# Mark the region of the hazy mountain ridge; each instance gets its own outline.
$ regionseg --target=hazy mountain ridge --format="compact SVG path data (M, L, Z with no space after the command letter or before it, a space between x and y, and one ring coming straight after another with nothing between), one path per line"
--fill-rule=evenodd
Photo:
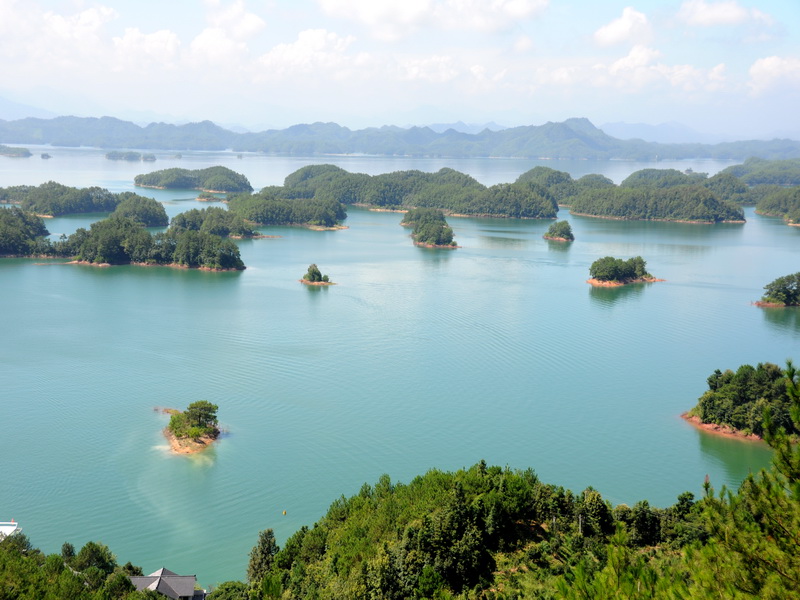
M537 126L522 126L493 131L485 128L478 133L461 132L451 128L439 133L428 127L403 128L395 126L354 130L332 123L297 124L285 129L243 133L233 132L208 121L177 125L160 122L143 126L111 117L91 118L63 116L51 119L31 118L0 122L0 143L27 144L48 144L56 146L92 146L111 149L184 150L233 150L296 155L357 154L468 157L497 157L654 160L659 159L709 158L742 160L751 156L772 159L800 157L800 142L786 139L766 141L756 140L710 144L691 143L671 144L648 142L641 139L623 140L610 136L585 118L574 118L561 122L550 122Z

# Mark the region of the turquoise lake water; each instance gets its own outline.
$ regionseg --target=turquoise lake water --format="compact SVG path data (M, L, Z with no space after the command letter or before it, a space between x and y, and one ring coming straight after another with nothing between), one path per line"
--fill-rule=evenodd
M794 310L759 309L751 305L774 277L798 271L799 230L746 210L747 224L714 226L610 221L568 216L577 240L566 246L541 239L551 221L450 218L459 250L414 248L397 215L349 208L346 231L316 232L295 228L267 228L264 232L281 238L239 242L247 270L240 273L212 273L161 268L67 266L20 259L0 260L0 399L6 427L1 439L0 520L17 519L36 546L57 553L63 542L103 541L124 562L196 575L205 586L242 576L259 530L272 526L280 543L303 524L312 525L339 495L351 495L384 473L404 483L431 468L452 470L479 462L535 469L542 480L579 491L591 485L614 504L646 500L665 507L686 489L699 495L707 473L715 487L736 486L746 474L769 464L766 445L702 434L678 417L695 404L713 370L800 357L800 315ZM413 168L431 171L446 166L470 173L485 184L511 181L537 163L568 171L576 176L599 171L618 182L634 170L656 166L717 172L730 162L657 163L414 159L365 157L291 158L186 152L180 161L161 154L157 163L113 163L99 150L54 149L52 160L0 158L0 186L56 182L129 191L135 174L177 165L192 169L221 163L247 175L256 188L277 183L305 163L332 162L353 171L376 173ZM168 420L153 407L182 407L201 398L215 402L228 433L211 451L192 457L171 456L160 432ZM585 283L590 263L604 255L645 257L650 271L665 282L614 289L594 289ZM191 192L145 191L165 203L169 215L199 206ZM310 289L296 282L313 261L339 285ZM96 215L47 220L51 233L69 233L100 217Z

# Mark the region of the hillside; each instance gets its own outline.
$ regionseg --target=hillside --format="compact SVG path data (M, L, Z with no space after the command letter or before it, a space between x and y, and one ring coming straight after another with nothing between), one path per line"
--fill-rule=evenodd
M573 159L623 159L638 160L698 158L743 159L753 156L768 159L800 157L800 142L791 140L745 141L714 144L665 144L646 142L640 139L622 140L609 136L585 118L574 118L558 123L550 122L537 126L524 126L494 131L486 129L478 133L465 133L450 129L439 133L428 127L403 128L392 126L354 130L332 123L297 124L282 130L271 130L255 133L238 133L224 129L209 121L180 125L152 123L144 127L112 117L88 118L64 116L51 119L31 118L9 121L0 120L0 143L33 144L50 144L56 146L91 146L103 148L131 148L155 150L230 150L300 155L341 154L407 155L418 156L558 158Z

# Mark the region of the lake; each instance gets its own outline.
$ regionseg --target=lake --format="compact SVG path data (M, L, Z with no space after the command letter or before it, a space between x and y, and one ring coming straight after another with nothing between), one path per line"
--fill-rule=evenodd
M707 473L716 489L736 486L750 472L769 465L766 445L702 434L678 417L695 404L713 370L799 357L800 319L796 310L752 307L772 279L796 271L800 230L746 210L747 224L711 226L611 221L568 216L577 240L568 246L541 239L551 221L450 218L459 250L431 250L413 246L399 214L348 208L347 230L324 232L275 227L262 230L281 238L240 241L245 272L221 273L138 267L97 268L23 259L0 260L0 392L6 427L0 443L4 477L0 486L0 520L17 519L35 545L52 554L67 540L78 548L90 539L106 543L122 562L196 575L204 586L242 577L259 529L274 528L279 545L303 524L312 525L339 495L350 496L385 473L399 483L433 468L453 470L479 462L535 470L542 480L580 491L592 485L614 504L642 500L667 507L686 489L699 496ZM394 170L455 168L487 184L508 182L539 163L579 175L599 172L618 182L637 169L658 166L715 173L729 164L721 161L660 163L358 157L280 157L223 153L159 153L156 164L106 161L101 150L46 148L52 160L0 158L0 186L49 181L130 191L135 174L173 166L196 168L222 164L247 175L255 188L282 183L284 177L305 164L331 162L349 170L375 174ZM168 419L154 407L182 408L201 398L214 402L227 433L211 451L192 457L171 456L161 432ZM605 256L643 256L659 283L596 290L585 283L591 262ZM144 190L164 203L170 216L201 205L191 192ZM308 288L297 282L312 261L338 285L325 288ZM70 233L102 215L47 219L52 234Z

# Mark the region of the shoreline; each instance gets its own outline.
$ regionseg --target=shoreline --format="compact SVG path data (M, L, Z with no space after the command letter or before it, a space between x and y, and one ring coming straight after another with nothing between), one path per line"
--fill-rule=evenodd
M698 225L734 224L745 224L747 220L732 220L710 221L660 218L661 219L647 219L628 217L623 217L600 215L585 213L581 213L570 211L570 215L610 220L629 221L656 222L681 223L685 224Z
M777 303L765 301L754 301L756 302L751 302L751 306L752 305L762 308L792 308L792 306L785 304L781 303Z
M618 287L626 285L642 283L662 282L666 280L653 277L645 277L632 280L622 281L612 280L608 281L598 280L594 278L590 278L586 282L595 287Z
M323 281L318 281L316 282L304 279L300 279L299 282L305 285L314 286L326 286L337 285L336 282L328 281L327 282Z
M694 427L703 432L724 437L732 438L744 441L755 442L764 441L761 437L755 434L748 434L727 425L721 425L714 423L703 423L699 417L690 415L687 411L679 416L685 421Z
M170 446L172 454L185 455L195 454L207 449L220 437L221 432L218 428L215 436L202 436L196 440L188 438L177 438L169 429L169 427L165 427L162 431ZM169 415L177 414L182 412L172 408L155 407L154 411Z
M94 263L86 261L73 260L60 264L80 265L105 268L116 266L127 266L146 267L150 268L155 267L165 267L169 268L190 270L190 269L213 272L234 272L244 270L232 268L228 269L220 269L202 266L198 267L191 267L175 263L163 264L157 264L134 262L117 265L113 265L109 263Z
M440 245L432 244L421 242L416 242L415 240L414 245L418 247L428 248L435 249L454 249L461 248L461 246L455 245Z
M550 241L563 242L570 242L575 241L566 238L543 235L543 239Z

